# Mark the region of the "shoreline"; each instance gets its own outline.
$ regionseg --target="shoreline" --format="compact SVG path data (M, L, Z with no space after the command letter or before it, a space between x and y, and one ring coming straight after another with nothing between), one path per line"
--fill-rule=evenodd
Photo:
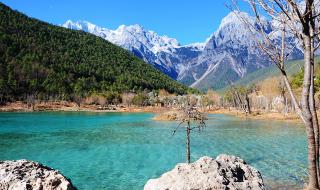
M238 118L244 119L261 120L268 120L281 121L297 123L301 123L303 122L299 120L301 119L294 113L289 113L286 115L282 114L284 113L274 112L266 112L254 110L251 115L246 115L245 113L232 109L217 109L219 110L214 110L208 111L205 113L214 114L224 114L234 116Z
M80 107L74 102L57 101L51 102L45 102L37 103L33 106L26 103L19 101L16 102L8 103L4 105L0 105L0 112L43 112L48 111L57 112L61 111L82 112L87 112L108 113L110 112L129 113L145 112L150 113L160 113L171 110L169 109L171 108L152 106L129 106L117 105L119 106L112 105L103 107L96 105L80 105Z
M173 120L172 118L177 118L176 116L172 117L170 116L181 112L176 108L171 108L156 106L126 106L120 105L116 106L112 105L103 107L96 105L80 105L80 107L74 102L61 101L43 102L37 103L32 106L32 105L19 101L15 101L17 102L8 103L4 105L0 105L0 112L43 112L48 111L57 112L61 111L82 112L110 113L155 113L156 115L153 119L158 121ZM301 123L299 117L294 113L289 113L285 116L284 114L277 112L266 112L255 110L250 115L246 115L238 110L232 109L219 108L214 110L199 110L207 114L224 114L234 116L242 119L263 120L270 120L290 122L297 123Z

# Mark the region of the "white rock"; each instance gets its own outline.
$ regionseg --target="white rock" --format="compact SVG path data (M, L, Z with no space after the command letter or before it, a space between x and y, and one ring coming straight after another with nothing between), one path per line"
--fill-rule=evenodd
M65 177L58 171L48 167L36 162L24 160L19 160L15 161L0 161L0 190L74 190L76 189L72 184L70 180Z
M179 164L172 170L164 174L160 178L154 179L150 179L145 186L143 190L219 190L263 190L265 189L261 175L258 171L249 165L248 165L241 159L237 157L222 154L215 159L208 157L203 157L191 164Z

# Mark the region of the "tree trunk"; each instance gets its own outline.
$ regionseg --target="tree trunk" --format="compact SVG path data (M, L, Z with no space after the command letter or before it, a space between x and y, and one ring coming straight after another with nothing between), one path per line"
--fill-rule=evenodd
M286 72L282 71L282 76L285 83L286 87L288 91L292 102L292 106L293 106L296 112L303 122L305 124L306 122L304 116L303 116L301 108L300 108L297 100L294 94L292 89L288 78L286 74Z
M236 100L234 96L232 96L233 103L233 107L236 108L237 108L237 105Z
M309 99L310 108L312 116L313 125L315 137L316 153L316 159L318 171L318 184L319 182L319 158L319 126L316 109L315 102L314 82L314 78L315 66L314 67L315 59L314 61L315 53L315 39L313 38L311 38L311 55L310 53L311 59L311 69L310 86ZM310 24L310 32L311 36L314 36L315 30L315 21L311 19Z
M187 135L186 150L186 155L187 163L190 163L190 131L191 133L190 127L190 123L188 122L187 128L186 133L187 131Z
M250 106L250 101L247 93L246 96L246 103L248 114L251 114L251 106L250 108L251 104Z
M310 84L309 101L310 109L312 116L313 127L315 138L316 157L317 166L318 170L318 179L319 177L319 126L316 109L315 103L314 82L314 56L312 52L311 59L311 69Z
M311 39L309 35L305 34L303 38L304 42L304 74L302 94L301 101L301 107L303 116L305 120L305 124L307 136L308 144L308 158L309 180L308 189L319 189L318 181L318 177L317 173L318 173L316 152L315 136L313 126L312 116L309 104L309 97L311 80Z
M309 105L310 103L310 108L312 116L313 130L314 130L315 140L316 157L318 172L318 179L319 177L319 127L317 115L315 104L314 91L314 87L313 74L311 74L311 81L309 100L310 99ZM312 67L311 72L313 72L313 68Z

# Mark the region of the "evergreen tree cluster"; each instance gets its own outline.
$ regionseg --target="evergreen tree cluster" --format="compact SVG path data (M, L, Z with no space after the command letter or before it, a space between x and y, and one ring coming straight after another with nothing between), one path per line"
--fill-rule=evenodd
M184 94L194 90L176 82L153 67L134 56L129 52L100 38L88 33L67 29L49 24L27 16L11 9L0 2L0 95L1 101L23 100L30 96L34 96L40 99L48 99L52 97L63 100L70 100L75 96L80 97L84 97L94 93L119 93L131 91L154 90L164 89L171 93Z

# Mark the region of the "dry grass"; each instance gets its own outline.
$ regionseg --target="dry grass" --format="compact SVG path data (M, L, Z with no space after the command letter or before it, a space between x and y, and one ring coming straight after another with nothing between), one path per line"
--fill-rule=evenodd
M259 90L261 93L263 95L267 97L273 97L277 96L281 94L280 89L280 81L281 81L280 77L272 77L263 81L258 84Z

